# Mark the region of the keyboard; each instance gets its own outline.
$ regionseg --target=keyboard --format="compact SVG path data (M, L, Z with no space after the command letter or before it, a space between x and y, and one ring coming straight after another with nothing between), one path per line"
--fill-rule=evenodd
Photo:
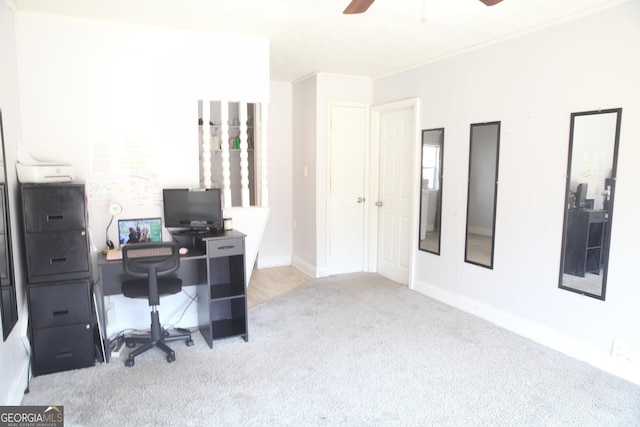
M155 248L133 249L128 249L128 254L129 258L143 258L161 256L168 256L172 255L172 249L169 247L164 247L160 248ZM106 257L107 261L116 260L122 260L122 250L112 250L107 252Z

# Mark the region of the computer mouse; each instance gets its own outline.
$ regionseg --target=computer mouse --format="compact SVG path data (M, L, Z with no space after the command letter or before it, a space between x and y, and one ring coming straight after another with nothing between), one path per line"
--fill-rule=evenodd
M180 249L179 247L179 253L180 255L184 255L188 253L189 249L185 247L181 247Z

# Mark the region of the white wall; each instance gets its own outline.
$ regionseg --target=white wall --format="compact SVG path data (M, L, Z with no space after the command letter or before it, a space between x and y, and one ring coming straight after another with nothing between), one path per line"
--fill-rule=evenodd
M16 21L23 128L22 138L35 158L70 163L77 168L77 180L87 182L91 236L95 250L104 248L105 230L110 218L106 208L112 200L123 204L122 218L162 216L161 189L166 186L198 187L198 99L223 99L265 103L269 101L269 45L266 39L235 37L203 32L22 13L18 13ZM148 328L148 313L144 306L125 301L124 297L116 296L108 299L116 314L116 321L109 326L109 333L131 327ZM188 300L185 295L163 299L161 321L166 322L175 312L178 319ZM196 307L190 307L180 324L187 327L197 325ZM243 231L238 213L233 227ZM15 159L17 144L7 148ZM109 236L115 241L115 226Z
M630 1L560 25L377 80L374 86L374 104L416 96L422 99L421 128L445 127L444 166L446 180L444 184L441 257L416 250L417 289L570 354L640 382L640 288L637 284L637 244L640 238L637 222L640 200L635 188L640 179L637 161L640 157L640 86L640 57L637 53L640 40L640 2ZM573 112L623 107L617 183L606 302L558 289L558 283L570 116ZM465 221L469 124L495 120L502 121L494 270L490 270L464 263ZM613 338L630 344L632 362L616 362L609 357Z
M258 268L291 265L292 261L293 219L293 201L292 197L293 183L292 178L293 150L292 127L292 86L287 83L271 83L270 95L268 129L268 178L270 214L259 251L258 262Z
M293 163L292 167L293 187L293 220L294 224L293 237L293 265L310 275L316 278L316 246L317 242L316 233L316 165L315 159L316 147L316 84L317 76L312 76L293 85L292 91L293 107L293 123L292 127L293 143Z
M22 248L19 241L19 228L20 222L16 202L16 177L14 171L9 167L7 183L10 195L10 211L15 269L15 281L17 296L19 319L6 341L0 341L0 358L2 365L0 372L0 405L17 405L21 400L28 376L28 355L24 348L21 332L26 326L27 314L23 311L24 295L23 270L19 267L22 262ZM2 61L0 68L0 109L2 113L4 143L7 148L5 164L11 165L15 164L15 152L9 149L22 137L21 112L18 85L18 63L16 46L15 25L13 13L4 1L0 1L0 57Z

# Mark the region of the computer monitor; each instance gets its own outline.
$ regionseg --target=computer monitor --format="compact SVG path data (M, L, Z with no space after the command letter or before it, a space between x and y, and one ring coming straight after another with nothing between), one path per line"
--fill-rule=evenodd
M586 208L586 204L588 185L587 183L579 183L576 188L575 199L575 207L578 209L582 209Z
M125 244L148 242L162 242L162 225L161 218L138 218L136 219L122 219L118 220L118 224L119 242L121 246Z
M223 229L222 208L222 201L221 190L218 188L210 188L206 189L163 189L164 221L167 228L187 229L197 232L216 232Z

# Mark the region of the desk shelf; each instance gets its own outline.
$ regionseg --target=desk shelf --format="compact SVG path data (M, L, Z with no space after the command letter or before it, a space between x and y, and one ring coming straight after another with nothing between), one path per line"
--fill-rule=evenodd
M198 290L198 313L199 329L210 347L214 346L213 341L218 339L241 336L247 341L248 337L247 323L247 305L245 267L244 234L233 232L226 236L205 239L207 258L206 270L202 271L203 275L200 280L201 284Z
M245 298L245 287L243 282L236 281L235 283L230 283L211 285L210 288L210 295L212 300L221 299L236 298L240 297L241 298Z
M601 266L603 237L606 220L605 211L571 209L568 213L568 221L564 259L564 273L582 277L587 273L600 274Z
M246 327L246 323L238 319L226 319L212 322L212 334L214 340L236 336L241 336L245 335Z

